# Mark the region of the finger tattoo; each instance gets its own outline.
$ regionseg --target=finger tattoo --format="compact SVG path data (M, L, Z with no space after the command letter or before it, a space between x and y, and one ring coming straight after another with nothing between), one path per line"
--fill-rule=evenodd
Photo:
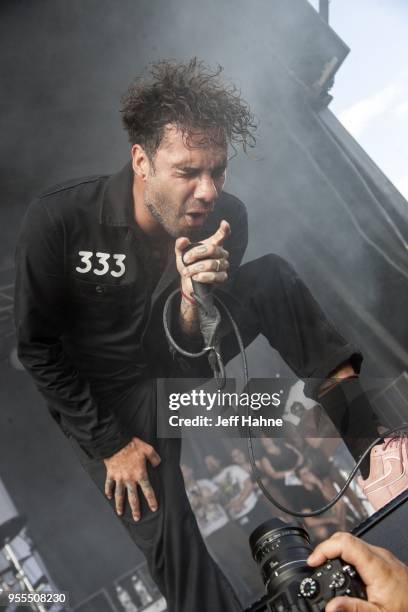
M115 482L112 478L108 477L105 482L105 494L110 498L112 495L114 487Z
M124 484L120 482L118 483L117 481L116 485L115 494L117 497L121 497L124 495L125 489Z
M151 489L152 487L149 480L146 478L142 478L144 479L140 479L138 482L142 489Z

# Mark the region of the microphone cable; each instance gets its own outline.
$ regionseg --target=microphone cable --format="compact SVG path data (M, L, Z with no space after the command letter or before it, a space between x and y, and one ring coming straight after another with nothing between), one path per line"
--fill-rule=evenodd
M254 477L256 482L268 501L280 510L285 513L298 518L305 518L317 516L331 509L343 496L350 485L360 466L373 447L391 435L399 431L408 430L408 422L388 430L372 442L363 453L350 473L344 485L328 503L318 509L307 512L295 511L286 507L274 498L263 483L254 456L253 441L250 424L245 428L247 441L249 458ZM225 383L225 368L219 350L216 346L208 346L196 353L188 352L178 345L171 335L169 323L169 314L171 302L180 291L176 288L168 297L163 308L163 321L166 337L173 350L188 358L199 358L210 353L214 354L218 365L219 376L214 375L223 389ZM247 358L242 338L237 325L230 311L218 296L214 294L213 297L216 303L220 305L226 314L232 326L238 344L242 362L242 368L245 387L249 390L249 382ZM194 292L193 296L200 305L200 297ZM249 418L249 404L246 411Z

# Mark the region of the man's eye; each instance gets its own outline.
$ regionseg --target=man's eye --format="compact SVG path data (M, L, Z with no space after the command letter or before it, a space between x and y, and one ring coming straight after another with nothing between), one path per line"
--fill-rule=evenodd
M182 177L189 178L193 177L197 175L197 172L195 171L187 171L183 172L180 172L179 171L178 176Z

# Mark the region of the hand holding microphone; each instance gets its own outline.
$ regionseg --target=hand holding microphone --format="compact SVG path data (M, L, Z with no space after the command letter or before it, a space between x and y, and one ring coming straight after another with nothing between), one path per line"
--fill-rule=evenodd
M229 253L222 246L224 242L230 234L230 225L223 219L217 231L211 236L185 252L187 248L191 244L188 238L180 238L176 241L175 248L177 269L181 277L181 288L184 294L192 299L191 296L193 289L192 281L210 285L223 283L228 279L229 257Z
M222 220L218 229L213 235L197 244L191 244L188 238L179 238L176 242L175 248L177 268L181 277L181 289L184 305L181 310L181 315L185 320L185 328L193 328L194 322L198 323L206 347L216 348L218 344L217 332L221 319L220 314L213 301L212 290L213 285L224 283L228 279L229 255L222 245L230 233L230 227L228 223ZM211 366L215 373L216 364L213 352L209 356Z

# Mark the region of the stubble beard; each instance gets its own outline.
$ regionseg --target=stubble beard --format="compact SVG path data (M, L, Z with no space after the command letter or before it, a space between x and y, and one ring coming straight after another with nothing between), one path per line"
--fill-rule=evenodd
M183 217L183 213L177 214L173 214L171 219L167 219L165 215L165 210L172 210L171 202L161 193L152 193L150 189L146 190L144 202L146 207L154 219L158 222L168 235L175 239L182 237L188 237L192 242L199 241L202 236L202 228L187 227L189 226L180 227L180 225L176 222Z

